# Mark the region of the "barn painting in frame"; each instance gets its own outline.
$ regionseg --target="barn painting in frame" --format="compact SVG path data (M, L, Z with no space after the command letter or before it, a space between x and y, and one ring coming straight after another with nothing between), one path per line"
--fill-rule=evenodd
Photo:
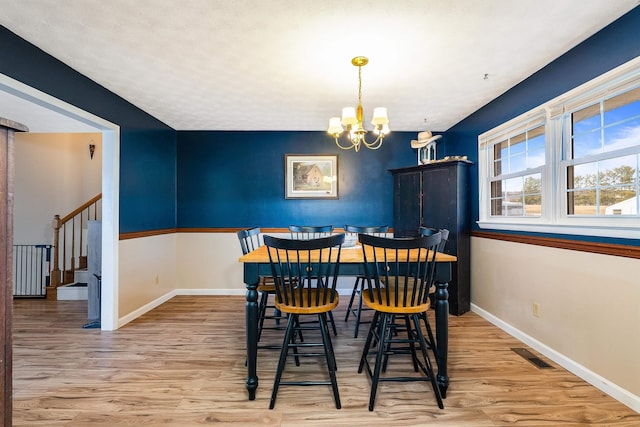
M338 199L338 155L292 155L286 154L285 159L285 198L290 199L302 198L311 199Z

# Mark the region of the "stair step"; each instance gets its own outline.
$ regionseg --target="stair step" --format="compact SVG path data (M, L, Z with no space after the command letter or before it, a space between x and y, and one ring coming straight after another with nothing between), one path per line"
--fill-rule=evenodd
M88 292L87 283L81 282L77 282L59 287L57 289L57 300L88 300Z

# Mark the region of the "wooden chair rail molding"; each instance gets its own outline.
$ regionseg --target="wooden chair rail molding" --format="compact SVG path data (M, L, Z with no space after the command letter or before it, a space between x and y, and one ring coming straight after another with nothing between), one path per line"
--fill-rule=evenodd
M533 236L480 231L473 231L470 236L474 237L507 241L511 242L543 246L609 255L640 259L640 246L634 246L615 244L580 241L565 239ZM241 228L174 228L136 232L126 233L121 233L118 239L123 240L175 233L233 233L249 227L243 227ZM262 233L289 233L288 228L261 228ZM342 232L343 228L336 228L334 232ZM389 233L394 232L390 228Z
M496 232L474 231L470 235L473 237L507 241L511 242L536 245L586 252L608 255L640 259L640 246L635 246L616 244L592 242L546 237L500 233Z
M126 233L121 233L119 236L119 240L125 240L137 238L148 237L159 235L175 233L235 233L240 230L251 227L243 227L241 228L173 228ZM275 233L289 233L289 228L261 228L261 232L264 234ZM334 232L339 233L344 232L343 228L335 228ZM393 234L393 229L390 228L388 232Z

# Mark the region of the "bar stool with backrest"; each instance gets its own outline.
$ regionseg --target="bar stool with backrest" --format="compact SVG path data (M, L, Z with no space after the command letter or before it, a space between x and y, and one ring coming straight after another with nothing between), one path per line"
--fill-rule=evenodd
M305 240L331 236L334 230L334 225L312 226L289 225L289 228L291 239L300 240ZM333 313L329 311L329 319L334 335L337 335L337 329L334 322Z
M259 282L256 290L260 293L260 299L258 305L258 321L257 338L259 343L261 337L265 319L269 319L274 320L276 326L271 326L266 329L284 329L280 325L280 320L287 318L281 314L274 306L269 306L269 296L275 294L275 286L273 278L270 273L265 272L259 273ZM240 243L243 255L253 251L262 245L260 238L261 229L257 227L241 230L236 233ZM279 349L281 346L260 346L260 348L274 348ZM268 309L273 309L272 314L267 314Z
M367 322L362 322L361 317L362 311L371 310L366 307L362 308L362 298L358 297L358 303L357 308L353 309L353 305L356 295L360 296L365 283L365 279L364 276L357 276L352 291L351 297L346 310L345 321L346 323L351 313L355 317L354 338L358 338L359 327L360 323L369 323ZM388 226L361 226L345 225L344 228L348 240L352 234L357 242L357 234L367 234L377 236L385 236L389 228Z
M441 235L441 241L438 247L438 252L443 253L448 239L449 233L448 229L438 229L431 227L427 227L421 226L419 229L419 236L430 236L439 232ZM424 319L425 326L429 339L430 347L434 355L436 361L439 360L438 353L437 344L429 322L427 321L426 317L428 314L426 311L419 316ZM430 304L434 305L435 301L436 281L430 289L429 294ZM404 327L394 319L394 333L401 333L405 331ZM400 353L403 351L397 347L393 349L394 353ZM386 359L383 368L386 366Z
M419 236L429 236L434 234L438 232L441 234L441 241L438 248L438 252L445 253L446 244L447 244L449 236L449 229L439 229L427 227L419 227ZM430 295L431 303L434 303L435 286L434 285L430 291Z
M448 239L449 233L448 229L439 229L421 226L419 229L419 236L430 236L440 232L442 237L438 249L438 253L443 253ZM435 338L429 322L426 318L428 312L420 313L420 317L423 318L428 335L430 346L436 361L439 360L437 347ZM406 332L406 328L400 323L396 322L396 318L392 319L394 323L393 327L396 334ZM430 303L432 306L435 302L435 294L437 281L434 280L434 285L430 287L429 294ZM402 351L401 347L396 347L392 349L394 353L401 353ZM386 358L383 367L383 371L386 366L387 360ZM406 319L402 319L406 323Z
M372 382L369 406L369 410L373 411L379 382L396 381L427 381L431 383L439 408L444 408L440 391L427 348L434 348L436 343L427 341L421 329L421 318L428 323L427 316L421 317L430 307L429 292L434 280L436 254L441 240L441 233L436 233L430 236L421 236L413 238L387 238L360 234L359 239L363 251L366 286L362 294L364 304L375 311L364 346L358 370L359 374L365 368ZM389 358L394 356L394 347L397 343L409 348L414 370L419 376L410 376L406 375L390 376L386 365ZM405 319L407 337L394 333L396 317ZM373 370L369 361L370 355L376 355ZM418 357L419 350L422 357Z
M276 289L275 304L280 311L289 315L285 335L275 376L270 405L270 409L274 408L279 387L285 385L309 386L314 385L331 385L336 407L341 407L336 376L337 364L328 327L327 314L337 307L339 298L336 288L339 271L339 264L342 244L345 237L343 233L327 237L304 240L282 239L271 236L264 236L264 242L267 247ZM298 366L300 357L315 357L324 355L329 375L329 381L281 381L290 349ZM320 326L321 342L312 343L307 339L303 342L296 342L295 331L301 327L300 316L316 316ZM322 347L323 352L308 352L315 347Z

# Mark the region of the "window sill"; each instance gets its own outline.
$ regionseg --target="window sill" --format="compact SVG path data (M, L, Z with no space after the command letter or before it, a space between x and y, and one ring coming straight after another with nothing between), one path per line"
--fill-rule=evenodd
M563 234L585 236L603 237L625 239L640 239L640 227L618 227L586 225L562 224L541 224L506 222L478 221L477 224L482 229L528 232L555 234Z

